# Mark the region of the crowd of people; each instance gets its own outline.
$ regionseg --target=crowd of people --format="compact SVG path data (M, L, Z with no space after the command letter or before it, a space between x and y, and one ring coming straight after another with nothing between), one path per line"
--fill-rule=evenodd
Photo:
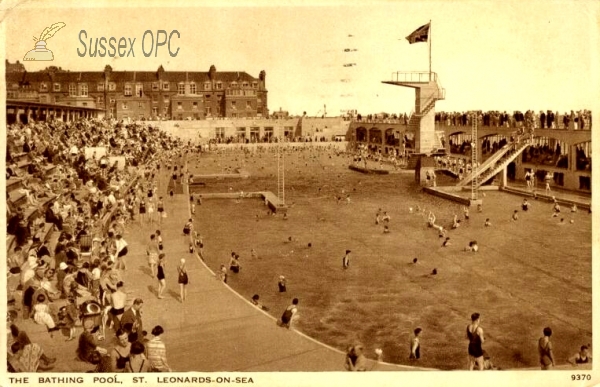
M181 149L181 143L149 125L128 124L107 120L82 119L72 122L53 121L11 125L7 129L7 184L18 184L17 194L8 195L8 274L9 278L8 321L12 334L8 347L8 367L11 372L33 372L51 369L56 360L45 355L41 345L30 340L24 328L32 323L43 326L53 340L57 331L66 332L68 342L77 338L75 333L82 327L83 331L78 338L77 358L99 372L136 372L170 370L164 355L165 347L160 339L163 329L158 325L151 330L152 339L143 328L141 316L143 299L129 295L121 276L127 268L128 245L124 237L124 228L138 218L153 226L140 210L148 201L150 206L157 188L155 177L163 163Z
M592 114L590 110L583 110L566 112L560 115L558 111L554 112L549 110L545 112L541 111L537 113L532 110L528 110L524 113L520 111L515 111L511 113L496 111L477 111L478 126L518 128L525 126L530 126L536 129L556 129L579 130L591 130L592 124ZM472 122L473 116L468 112L436 112L435 117L435 123L444 126L470 126Z

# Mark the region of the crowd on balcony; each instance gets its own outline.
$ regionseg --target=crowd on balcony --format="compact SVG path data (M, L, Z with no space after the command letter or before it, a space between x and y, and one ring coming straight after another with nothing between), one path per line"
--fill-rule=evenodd
M477 111L478 126L517 128L526 127L531 127L535 129L559 129L582 130L590 130L592 125L592 114L590 110L583 110L566 112L562 114L550 111L536 113L532 110L528 110L524 113L520 111L515 111L511 113L496 111ZM435 117L436 124L446 126L470 126L472 123L472 115L468 112L436 112Z
M119 300L123 309L125 304L121 274L126 266L118 267L127 252L127 244L123 238L124 225L131 220L134 207L145 200L145 194L153 187L138 176L143 165L148 171L158 166L156 158L170 157L182 145L151 126L107 121L81 119L70 123L57 121L10 125L7 129L7 227L8 307L13 341L8 343L8 363L10 372L33 372L51 369L56 360L46 355L39 344L30 340L26 331L40 325L52 338L56 330L66 329L70 340L74 339L75 324L82 320L84 331L79 338L78 359L106 372L123 372L123 365L117 365L116 353L131 355L130 363L148 354L148 336L138 319L142 301L137 299L125 313L119 324L113 324L110 337L105 331L105 325L86 318L91 309L103 310ZM156 340L162 328L151 332ZM97 342L103 338L108 347L102 347Z

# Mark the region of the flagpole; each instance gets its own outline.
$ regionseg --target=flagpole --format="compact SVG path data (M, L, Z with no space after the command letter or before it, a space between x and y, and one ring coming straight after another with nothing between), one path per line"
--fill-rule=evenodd
M430 19L429 26L428 36L429 50L429 81L431 81L431 74L432 70L431 59L431 50L432 42L431 44L432 36L432 28L431 21Z

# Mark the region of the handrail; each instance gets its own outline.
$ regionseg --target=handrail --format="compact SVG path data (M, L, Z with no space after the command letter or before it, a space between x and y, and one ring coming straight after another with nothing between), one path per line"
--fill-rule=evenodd
M477 173L479 177L488 170L499 160L517 144L516 142L511 142L513 143L508 144L495 153L483 163L477 167ZM472 165L472 170L463 180L459 182L458 186L463 186L470 182L474 177L475 172Z
M437 74L434 72L410 71L400 71L392 73L392 82L430 82L437 81Z
M502 169L511 162L517 157L518 157L521 152L519 152L519 147L515 148L515 152L502 160L498 160L501 162L486 171L485 177L481 179L477 182L477 187L479 187L492 176L494 176L498 173L500 169ZM522 144L526 145L526 143ZM524 146L523 149L526 147Z

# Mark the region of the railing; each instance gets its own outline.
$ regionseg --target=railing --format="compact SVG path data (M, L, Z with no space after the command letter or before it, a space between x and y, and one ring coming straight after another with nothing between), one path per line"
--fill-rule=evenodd
M517 143L513 142L513 143L507 145L495 153L477 168L477 172L479 176L483 176L490 168L493 168L493 165L497 162L509 152L514 149L518 150L519 148ZM457 184L459 186L463 186L469 183L476 177L473 171ZM520 145L528 145L526 143Z
M433 82L437 82L437 74L434 72L418 72L398 72L392 73L392 82L418 82L422 83Z

